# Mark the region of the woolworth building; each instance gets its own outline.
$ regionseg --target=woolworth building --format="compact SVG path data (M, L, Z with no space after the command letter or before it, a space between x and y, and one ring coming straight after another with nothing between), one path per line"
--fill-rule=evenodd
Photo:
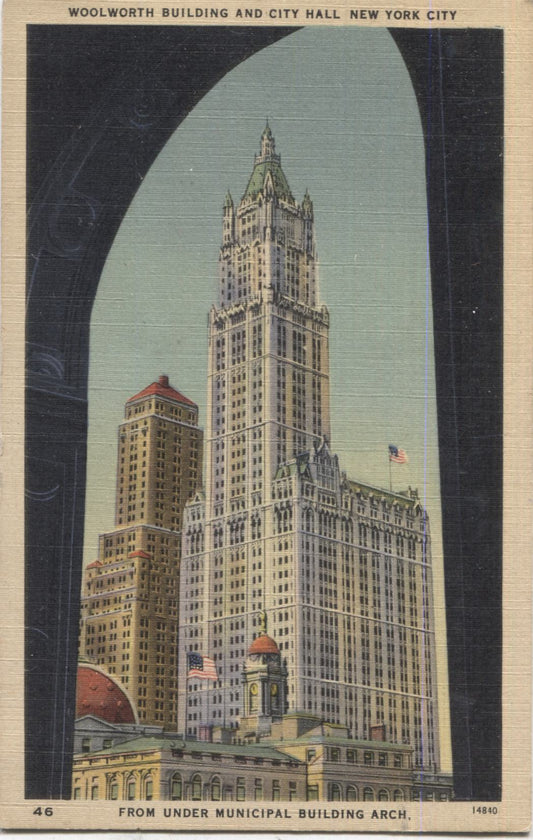
M205 485L185 506L183 517L178 650L178 730L188 738L203 737L206 725L238 729L243 710L250 706L241 674L251 640L260 635L262 620L279 647L286 672L286 712L304 712L347 728L351 738L365 739L373 726L385 726L387 741L412 746L414 767L429 771L439 770L439 748L433 592L429 522L416 491L391 492L351 479L342 471L330 443L329 348L329 313L319 294L313 206L308 192L298 203L286 179L271 131L267 124L244 194L237 206L229 194L224 202L218 300L209 313ZM192 651L215 660L217 682L187 679L187 655Z

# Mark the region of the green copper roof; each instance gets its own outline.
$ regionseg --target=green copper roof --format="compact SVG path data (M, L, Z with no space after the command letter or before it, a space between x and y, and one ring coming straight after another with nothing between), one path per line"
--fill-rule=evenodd
M272 159L256 163L245 192L244 197L250 197L254 198L263 190L268 171L271 173L274 191L275 195L279 198L284 198L291 201L294 201L289 185L278 160Z
M279 751L272 745L265 746L256 744L224 744L201 741L184 741L178 737L172 738L167 735L167 737L141 737L115 744L109 748L91 753L78 754L77 758L118 755L125 753L139 753L173 749L180 750L185 754L196 753L214 753L255 758L262 758L286 761L298 761L300 760L284 752Z
M393 491L378 487L351 479L346 479L351 490L356 493L360 491L365 498L371 494L379 496L386 499L390 502L395 502L400 503L405 507L414 507L419 500L408 496L403 492Z
M296 475L304 475L309 465L309 452L305 452L298 455L293 459L291 461L280 464L276 472L274 479L275 480Z

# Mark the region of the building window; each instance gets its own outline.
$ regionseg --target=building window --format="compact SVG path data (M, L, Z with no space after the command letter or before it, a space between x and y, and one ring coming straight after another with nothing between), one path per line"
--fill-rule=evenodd
M400 754L395 754L394 757L394 767L397 768L401 768L402 766L402 755Z
M378 764L380 767L387 766L387 757L386 753L379 753L378 758Z
M171 777L170 786L170 800L182 800L182 779L180 773L176 773Z
M307 789L307 799L310 801L317 801L319 798L319 790L318 785L309 785Z
M358 799L358 794L357 790L355 786L349 785L346 790L346 800L349 801L357 801Z
M236 800L241 801L245 800L245 781L244 777L238 777L236 785Z
M145 799L150 802L153 798L153 780L150 776L146 781L145 786Z
M98 785L93 785L91 788L91 800L97 800L98 798Z
M307 761L310 762L316 757L316 749L308 749L307 752Z
M296 799L297 787L296 782L289 782L289 801L293 801Z
M135 790L136 786L134 777L127 780L126 796L127 800L135 800Z
M365 751L364 756L364 764L368 766L373 764L373 753L369 751Z
M263 784L262 779L256 777L254 787L254 800L263 800Z
M403 801L404 799L403 791L397 788L394 792L394 801Z
M105 738L107 739L103 739L103 747L101 748L106 749L111 748L113 744L113 742L111 738Z
M82 739L82 752L90 752L91 746L91 739L90 737L86 737Z
M79 787L75 787L73 793L73 797L76 801L77 800L81 799L81 788Z
M280 801L280 781L276 779L272 781L272 800L275 801Z
M191 781L191 798L193 801L197 801L201 800L202 796L202 784L200 775L196 774Z
M374 793L372 788L370 787L365 787L363 791L363 800L366 801L373 801L374 799Z
M379 792L378 796L378 800L381 801L388 801L389 797L388 791L382 788Z
M214 801L219 801L221 798L221 782L219 776L214 777L211 783L211 799Z
M338 748L330 748L329 753L329 760L332 762L339 762L340 760L340 749Z
M110 786L110 799L113 800L117 800L118 796L119 786L117 781L113 781Z
M340 785L335 783L330 783L329 788L329 794L328 799L331 801L341 801L342 794Z

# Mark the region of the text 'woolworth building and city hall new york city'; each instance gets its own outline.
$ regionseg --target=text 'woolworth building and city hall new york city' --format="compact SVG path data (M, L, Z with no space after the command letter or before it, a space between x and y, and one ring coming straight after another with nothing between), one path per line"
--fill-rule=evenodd
M244 194L236 208L229 192L225 199L219 266L219 300L209 313L206 439L198 423L198 407L161 376L126 402L125 419L119 427L115 528L99 537L99 558L86 568L82 599L73 781L73 799L394 801L451 799L452 777L440 771L433 594L429 521L416 491L393 492L347 478L330 447L328 311L319 296L312 200L307 192L300 204L293 198L268 124ZM390 458L401 461L405 453L392 447Z

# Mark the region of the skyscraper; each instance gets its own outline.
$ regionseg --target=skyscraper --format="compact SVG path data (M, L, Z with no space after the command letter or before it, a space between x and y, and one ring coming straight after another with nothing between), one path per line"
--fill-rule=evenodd
M244 194L236 208L229 193L224 203L222 243L219 260L219 298L209 315L208 388L205 495L199 494L185 509L180 601L179 729L194 737L208 723L236 726L243 707L239 678L250 640L258 633L263 610L287 668L288 711L306 711L348 727L352 737L367 738L371 726L384 725L387 741L412 744L416 766L429 770L439 765L439 752L429 519L414 490L396 494L347 478L330 446L329 365L328 349L329 315L319 296L312 202L307 192L300 204L293 198L268 124ZM215 658L219 680L215 685L185 679L185 652L196 651Z
M193 402L170 386L167 376L163 376L127 401L124 422L119 426L115 529L100 536L98 559L87 566L81 603L80 652L121 681L135 705L140 722L176 729L177 722L177 637L182 515L185 502L196 491L201 471L203 434L198 425L198 408Z

